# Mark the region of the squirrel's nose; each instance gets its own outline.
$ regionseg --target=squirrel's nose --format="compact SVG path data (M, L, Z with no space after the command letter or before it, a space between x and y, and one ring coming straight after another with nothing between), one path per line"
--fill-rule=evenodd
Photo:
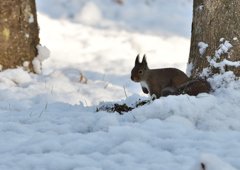
M132 82L134 79L132 75L131 78Z

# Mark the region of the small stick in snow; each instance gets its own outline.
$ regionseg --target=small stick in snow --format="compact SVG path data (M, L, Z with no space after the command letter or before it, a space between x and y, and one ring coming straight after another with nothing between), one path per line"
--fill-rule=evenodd
M201 166L203 170L205 170L205 164L201 163Z
M83 80L84 79L85 79L83 83L83 84L87 84L87 79L83 72L77 69L67 69L65 70L64 70L60 73L62 74L67 71L71 70L75 70L79 72L80 76L80 78L79 82L81 83Z

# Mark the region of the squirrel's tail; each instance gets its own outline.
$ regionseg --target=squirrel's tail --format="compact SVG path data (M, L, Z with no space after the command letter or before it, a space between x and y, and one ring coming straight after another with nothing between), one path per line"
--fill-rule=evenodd
M195 79L193 80L192 80L185 84L180 86L177 90L177 93L180 94L186 94L194 96L198 95L200 93L209 93L211 89L211 86L210 85L206 80L202 79Z

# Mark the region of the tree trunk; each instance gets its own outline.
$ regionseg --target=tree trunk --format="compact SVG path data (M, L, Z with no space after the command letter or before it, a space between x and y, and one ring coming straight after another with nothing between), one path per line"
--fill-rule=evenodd
M240 55L240 0L194 0L193 5L193 15L192 30L190 52L188 64L188 68L187 72L190 72L191 77L201 77L205 76L208 77L213 74L227 71L232 70L236 76L240 77L240 69L239 65Z
M10 68L15 68L19 66L23 66L30 71L33 71L32 62L33 58L37 55L36 45L39 44L39 35L36 12L36 7L35 0L0 0L0 63L2 70Z

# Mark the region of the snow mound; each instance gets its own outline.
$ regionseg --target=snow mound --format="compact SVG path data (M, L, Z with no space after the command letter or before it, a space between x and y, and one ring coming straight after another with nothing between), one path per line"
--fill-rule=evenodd
M29 74L27 73L29 72L24 71L20 68L18 69L11 69L5 70L2 72L0 72L0 82L2 82L8 86L19 85L21 85L32 81L32 80Z

